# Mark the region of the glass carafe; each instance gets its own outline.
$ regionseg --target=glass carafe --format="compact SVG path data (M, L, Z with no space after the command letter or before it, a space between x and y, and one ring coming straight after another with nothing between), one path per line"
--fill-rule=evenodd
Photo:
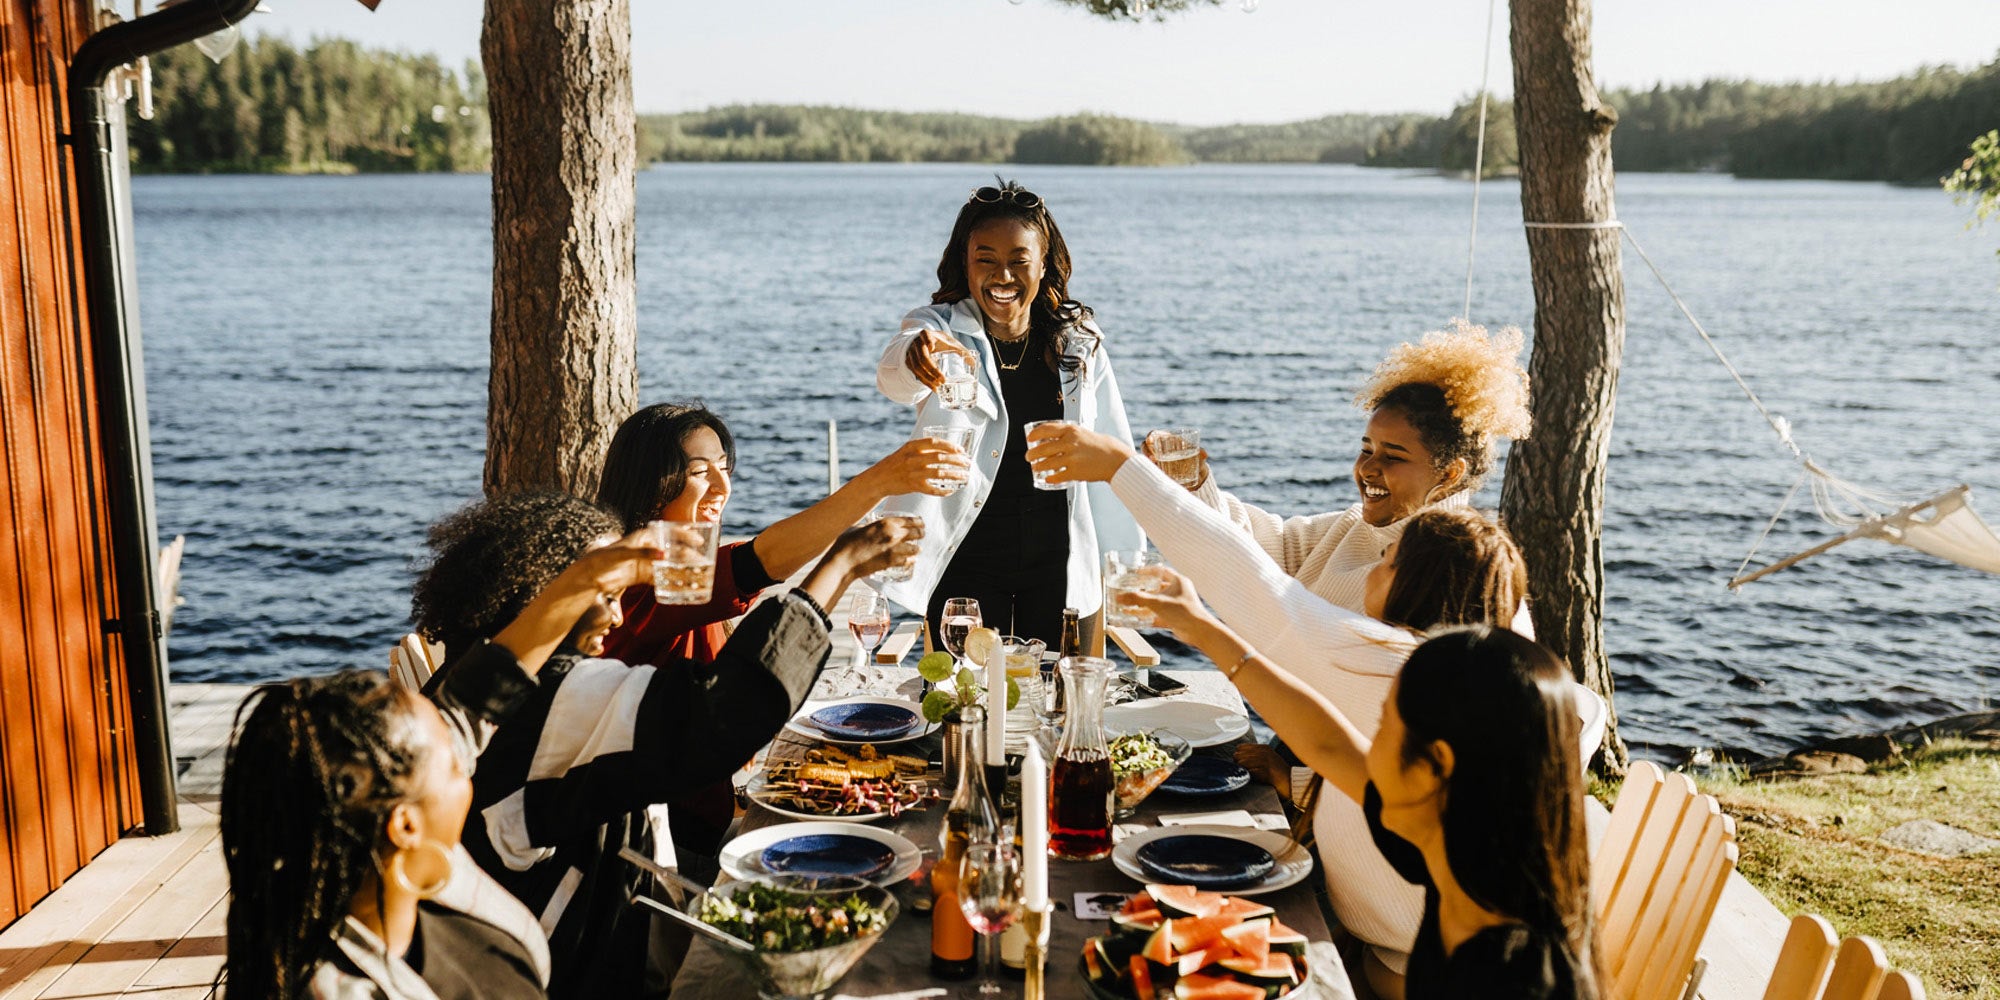
M1066 698L1064 727L1052 769L1049 805L1049 851L1053 857L1070 860L1098 860L1111 854L1113 846L1112 830L1114 778L1102 721L1107 685L1114 666L1107 659L1072 655L1061 660L1058 667Z

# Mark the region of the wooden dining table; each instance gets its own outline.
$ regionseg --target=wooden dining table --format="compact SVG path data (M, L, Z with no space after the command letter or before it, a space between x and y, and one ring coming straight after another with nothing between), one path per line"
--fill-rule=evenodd
M902 911L881 939L832 990L848 998L972 996L980 980L946 981L931 976L928 862L935 860L945 808L940 804L876 822L926 850L926 865L910 878L891 886ZM1087 938L1108 932L1110 921L1078 919L1075 906L1078 894L1132 894L1142 886L1107 859L1091 862L1049 861L1049 897L1054 906L1045 979L1050 1000L1088 1000L1092 994L1078 966ZM1298 1000L1352 1000L1354 995L1316 898L1317 869L1300 882L1255 898L1275 909L1280 920L1309 939L1311 976ZM1272 827L1283 814L1279 797L1269 786L1254 782L1246 788L1220 796L1186 797L1157 792L1141 804L1135 816L1119 822L1120 836L1160 825L1161 815L1241 810ZM675 1000L751 1000L757 990L741 968L707 940L697 939L672 984ZM1176 697L1204 701L1245 712L1240 695L1215 671L1174 671L1189 687ZM819 741L788 728L769 746L768 760L799 759ZM742 818L739 833L793 821L753 803ZM936 735L886 748L902 754L928 753L933 761L939 759ZM1006 997L1020 997L1023 989L1018 973L1000 978ZM1234 744L1197 749L1200 754L1229 755Z

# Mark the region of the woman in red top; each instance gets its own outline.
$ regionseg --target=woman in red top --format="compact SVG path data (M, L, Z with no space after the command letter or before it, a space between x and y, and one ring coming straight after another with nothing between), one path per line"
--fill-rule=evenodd
M720 545L711 599L702 605L664 605L656 603L650 584L629 589L623 598L624 623L606 638L605 656L636 664L668 663L675 657L710 663L727 637L726 622L747 612L762 590L796 573L886 497L910 493L949 494L951 490L930 485L932 480L967 479L971 465L964 453L939 440L915 439L863 471L827 498L766 528L749 541ZM736 455L733 438L723 421L699 402L654 404L637 411L620 424L608 451L596 499L633 530L651 520L719 522L729 499Z

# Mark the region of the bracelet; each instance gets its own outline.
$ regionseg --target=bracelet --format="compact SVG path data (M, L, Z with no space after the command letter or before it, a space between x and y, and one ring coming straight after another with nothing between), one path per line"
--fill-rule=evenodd
M1258 655L1254 649L1247 649L1233 666L1224 671L1225 678L1233 682L1234 678L1249 661L1249 660Z

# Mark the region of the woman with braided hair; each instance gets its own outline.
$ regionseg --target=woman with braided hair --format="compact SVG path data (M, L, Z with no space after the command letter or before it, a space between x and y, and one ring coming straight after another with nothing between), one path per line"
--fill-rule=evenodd
M656 550L634 539L591 551L560 573L490 642L470 652L434 685L434 702L395 684L380 671L353 671L262 685L241 706L225 764L220 825L230 886L225 970L230 996L265 998L378 997L441 1000L460 997L542 998L551 965L546 942L532 914L477 868L458 844L473 790L460 736L501 720L535 683L534 674L592 608L648 575Z

